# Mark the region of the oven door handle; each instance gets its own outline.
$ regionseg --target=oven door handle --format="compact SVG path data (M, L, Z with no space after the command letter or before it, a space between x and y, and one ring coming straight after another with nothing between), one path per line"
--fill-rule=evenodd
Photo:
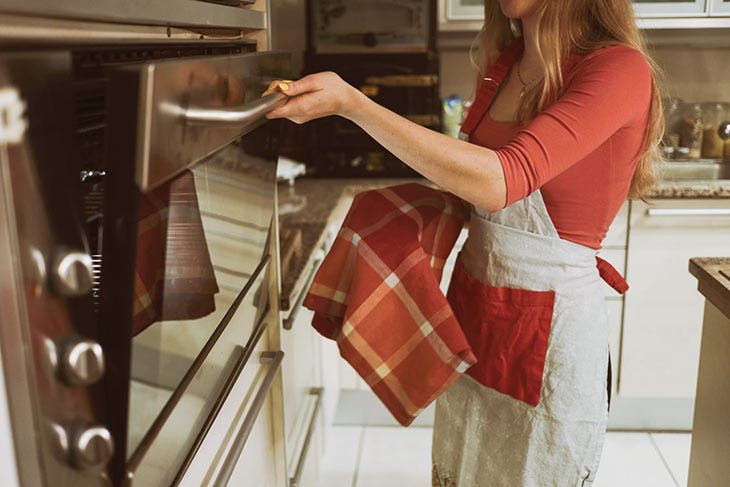
M247 125L257 122L267 114L285 104L288 97L282 93L275 93L245 104L226 107L214 107L192 106L182 109L178 109L179 116L184 120L187 125L206 126L236 126Z

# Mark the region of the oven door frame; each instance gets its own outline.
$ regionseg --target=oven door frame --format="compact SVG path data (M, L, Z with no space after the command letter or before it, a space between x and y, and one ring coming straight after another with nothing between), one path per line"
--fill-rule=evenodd
M186 27L192 29L200 29L223 28L241 30L258 30L266 28L266 14L262 11L194 0L149 0L142 2L135 0L96 0L92 2L85 0L3 0L0 10L1 13L28 15L44 18L97 21L130 24ZM251 5L254 0L241 0L242 4Z
M137 214L140 197L144 192L157 187L216 151L266 123L265 114L286 102L282 94L260 98L270 79L282 79L290 76L290 55L286 52L271 52L194 58L146 63L142 65L123 67L110 71L107 94L108 125L107 168L105 182L104 232L99 340L103 347L109 364L104 380L107 404L119 405L108 413L108 426L117 444L108 471L113 484L130 483L141 458L129 458L126 446L129 417L129 389L131 378L132 324L137 236ZM249 90L243 103L222 104L221 99L201 100L200 93L188 96L181 90L171 111L168 90L154 91L165 84L165 79L187 79L180 75L206 66L214 71L236 76L251 73L259 82ZM177 164L170 163L177 154L169 153L170 145L155 148L155 139L161 133L173 138L183 133L190 137L190 131L197 131L192 138L198 141L191 157L179 159ZM201 350L199 357L205 358L228 323L221 323L211 339ZM263 333L264 316L267 310L261 310L250 344L254 344ZM264 275L268 265L275 262L268 242L264 248L268 251L257 270ZM238 358L227 382L233 380L248 359L250 351ZM171 155L162 171L157 171L153 164L162 153ZM163 413L170 412L181 394L174 394L157 419L164 421ZM205 432L207 422L203 425L188 457L193 456ZM189 463L188 458L179 465L171 466L171 470L183 472ZM243 298L249 290L245 286L238 297ZM185 377L194 375L195 362ZM224 389L217 402L225 400ZM187 388L184 378L179 387ZM202 90L214 97L216 92ZM271 184L275 192L276 177Z

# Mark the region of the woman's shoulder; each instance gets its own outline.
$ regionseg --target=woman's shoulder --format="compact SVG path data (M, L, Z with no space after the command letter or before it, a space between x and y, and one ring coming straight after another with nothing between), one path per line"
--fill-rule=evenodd
M568 64L567 74L575 76L585 73L591 73L604 72L618 78L629 77L637 81L651 77L651 68L645 54L638 49L624 44L610 44L588 53L571 54Z

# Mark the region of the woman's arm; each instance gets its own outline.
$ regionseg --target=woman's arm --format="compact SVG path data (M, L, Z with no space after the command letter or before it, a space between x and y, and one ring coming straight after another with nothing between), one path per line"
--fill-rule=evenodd
M292 97L287 104L269 114L269 118L287 118L297 123L304 123L310 120L331 115L340 115L356 123L388 150L415 170L444 189L453 193L468 202L487 211L495 211L504 207L506 198L506 188L503 169L497 156L493 150L453 138L418 125L377 104L343 81L335 73L319 73L307 76L295 82L282 83L274 87Z
M294 82L272 86L293 97L284 106L269 114L271 118L284 117L298 123L329 115L340 115L353 121L404 162L432 181L470 203L488 211L495 211L528 195L597 149L619 130L638 124L645 124L652 92L651 71L642 53L625 46L612 46L587 55L576 68L562 96L553 104L541 112L507 144L495 150L458 140L417 125L376 104L332 73L318 73Z

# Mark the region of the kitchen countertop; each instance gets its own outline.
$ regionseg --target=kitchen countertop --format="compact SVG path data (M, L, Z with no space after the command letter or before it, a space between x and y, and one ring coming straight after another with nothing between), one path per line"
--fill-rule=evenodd
M698 289L705 297L709 301L730 319L730 257L717 257L715 258L694 258L690 260L689 270L698 280Z
M683 198L691 199L710 198L730 198L730 180L698 180L694 181L662 181L657 184L650 190L646 196L647 199L660 199Z
M424 178L365 178L319 179L302 178L297 180L293 187L279 185L279 218L280 228L292 231L301 231L301 245L289 260L287 268L282 270L281 310L286 312L296 299L308 276L302 274L315 251L322 246L326 237L329 220L341 197L369 189L408 182L426 182ZM689 199L710 198L730 198L730 180L716 180L714 181L663 181L647 194L647 199L685 198ZM288 251L282 241L282 256Z

